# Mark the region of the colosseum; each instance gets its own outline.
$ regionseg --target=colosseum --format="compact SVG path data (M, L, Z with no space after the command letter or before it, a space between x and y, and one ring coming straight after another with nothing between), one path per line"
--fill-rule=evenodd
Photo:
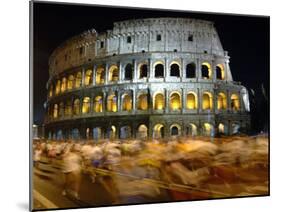
M138 138L142 139L155 138L165 138L171 136L214 136L222 134L231 135L240 132L246 132L250 129L249 103L248 90L239 82L233 81L229 63L228 53L223 48L213 22L186 18L148 18L115 22L112 29L99 33L94 29L89 30L66 41L54 50L49 59L49 79L47 83L48 95L46 103L45 129L46 137L54 139L116 139Z

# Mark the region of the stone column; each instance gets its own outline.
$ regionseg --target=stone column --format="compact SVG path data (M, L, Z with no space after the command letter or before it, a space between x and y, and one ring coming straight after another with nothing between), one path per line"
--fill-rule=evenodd
M105 85L109 84L108 83L108 69L109 65L110 64L106 63L105 68Z
M182 114L185 110L186 112L186 89L183 89L182 87L182 110L181 108Z
M122 65L120 60L119 65L119 79L118 80L120 84L122 81Z
M165 62L164 73L164 80L166 83L167 79L167 77L168 79L170 75L169 74L169 69L168 60L169 59L165 58Z
M169 113L170 108L169 107L169 91L165 89L164 93L165 101L165 112L168 113Z
M96 82L96 76L95 78L96 75L97 65L93 65L92 79L93 79L92 85L94 86L96 84L95 80Z
M134 88L132 91L132 103L133 107L132 110L133 108L133 113L135 113L136 109L136 103L137 105L136 96L136 91Z
M148 63L149 67L148 66L149 72L149 76L147 76L151 79L154 78L154 73L152 61L151 59L148 59Z
M133 60L133 67L134 65L133 72L133 82L136 82L137 80L137 72L138 72L137 68L137 64L136 60Z
M85 83L85 69L83 66L82 71L82 83L81 87L84 87Z
M184 71L184 60L185 59L181 58L181 63L180 76L180 81L182 82L184 78L184 74L185 76Z
M196 75L197 79L201 79L202 78L201 67L201 61L198 59L196 59Z
M213 83L214 81L215 83L217 78L216 73L216 65L214 61L212 59L212 64L211 64L213 76L212 74Z

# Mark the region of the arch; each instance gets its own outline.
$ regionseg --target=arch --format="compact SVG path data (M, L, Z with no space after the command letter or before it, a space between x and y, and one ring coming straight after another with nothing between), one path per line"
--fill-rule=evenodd
M59 118L63 117L64 113L64 104L62 101L59 105L59 109L58 116Z
M227 98L225 94L226 93L220 92L217 97L217 109L219 110L223 109L223 110L227 109Z
M161 110L165 109L165 98L163 94L162 93L159 93L155 94L153 103L154 107L154 110Z
M103 112L103 100L102 96L96 96L94 100L94 112L98 113Z
M186 98L186 108L188 109L192 109L190 110L195 109L199 108L198 107L198 104L197 97L196 93L192 92L188 92Z
M64 138L63 131L61 129L57 131L56 135L56 139L59 140L63 140Z
M146 125L144 124L140 124L142 125L139 125L137 132L137 138L139 138L144 139L148 137L148 129Z
M175 111L180 110L182 108L181 101L181 97L179 93L178 92L174 92L170 94L170 99L169 97L170 103L170 110Z
M216 67L216 78L220 80L224 80L225 79L225 75L224 66L222 64L218 64Z
M101 127L94 127L93 130L93 139L97 141L98 139L99 141L102 137L102 131Z
M130 63L128 63L125 67L124 80L132 80L133 78L133 65Z
M49 97L52 97L53 95L53 85L51 85L49 89Z
M240 130L240 124L236 122L235 122L231 124L231 134L233 135L234 134L238 134Z
M225 131L225 125L223 123L219 123L218 128L218 133L221 134L226 134Z
M164 138L164 125L162 124L156 124L153 129L153 137L156 138Z
M172 62L170 66L170 76L179 77L180 77L180 65L176 62Z
M83 98L82 107L82 113L85 114L89 113L90 111L90 97L85 97Z
M203 79L211 79L212 74L211 65L207 62L203 62L201 66L201 74Z
M117 96L114 94L112 94L108 96L107 101L107 111L112 112L117 112Z
M79 115L80 113L80 100L79 99L75 99L74 101L73 110L74 115Z
M126 93L122 95L122 110L125 111L131 111L132 109L132 98L130 94Z
M53 117L56 118L58 117L58 104L54 104L53 111Z
M75 81L75 88L80 88L82 83L82 74L80 71L76 74Z
M137 109L140 110L147 110L148 108L148 95L146 94L140 94L137 99Z
M92 85L93 81L93 71L90 69L88 69L85 74L84 81L85 86L89 86Z
M180 125L176 124L174 124L170 126L170 135L173 136L177 136L181 135L181 129Z
M187 127L187 132L186 130L187 135L192 136L197 136L197 126L195 124L191 123L189 123Z
M104 67L101 66L97 68L96 75L96 83L97 85L104 84L105 82L105 71Z
M59 80L57 80L56 85L56 90L55 91L56 95L60 93L61 85L61 81Z
M205 110L209 110L213 108L213 104L212 95L210 92L204 92L202 98L202 109Z
M61 88L61 92L64 92L66 90L67 86L67 81L66 77L63 77L62 79Z
M109 129L108 127L107 137L112 140L112 139L116 139L116 128L113 124Z
M232 94L231 97L231 109L235 111L239 110L240 108L240 103L239 96L236 94Z
M154 74L155 78L163 78L164 76L164 66L162 62L156 62L154 65Z
M119 79L119 69L117 65L111 65L109 69L109 82L117 82Z
M80 132L78 128L74 128L73 130L72 128L71 135L71 139L76 140L80 139Z
M209 136L213 137L214 135L214 128L212 124L208 123L204 123L203 126L203 135L205 136Z
M128 126L122 126L120 129L120 139L127 139L131 137L131 127L127 125Z
M66 102L65 111L65 116L71 116L72 114L72 107L71 100L67 100Z
M75 80L73 75L69 75L67 83L67 89L69 90L73 89L74 85L74 80Z
M195 63L192 62L192 63L187 64L186 67L186 78L195 78L196 76L196 67Z
M148 76L148 65L144 63L140 63L142 64L139 64L139 79L147 78Z

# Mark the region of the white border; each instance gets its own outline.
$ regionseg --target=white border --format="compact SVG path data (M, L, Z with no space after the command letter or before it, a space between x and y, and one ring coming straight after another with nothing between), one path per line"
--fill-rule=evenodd
M1 26L1 73L1 102L0 106L1 116L1 143L0 147L1 163L1 183L0 190L1 198L0 211L28 211L28 195L29 191L28 179L29 175L28 170L28 139L29 129L28 125L29 115L29 73L28 69L29 47L29 12L27 0L19 0L9 1L7 0L2 2L0 14ZM273 2L267 1L223 0L192 0L194 1L180 0L165 1L163 0L134 0L133 2L129 0L97 0L93 1L87 0L66 0L70 2L110 5L116 5L157 8L169 9L203 11L264 15L271 15L271 21L271 120L271 197L233 199L161 204L98 208L90 209L68 210L71 211L122 211L164 211L214 211L218 212L223 211L231 212L244 211L280 211L280 182L281 178L280 173L280 157L281 141L277 134L279 125L278 121L278 107L280 96L279 80L281 71L279 63L280 48L280 8L277 1Z

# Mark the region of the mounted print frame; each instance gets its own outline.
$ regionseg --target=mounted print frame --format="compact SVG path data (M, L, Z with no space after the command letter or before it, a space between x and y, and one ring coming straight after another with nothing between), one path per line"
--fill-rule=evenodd
M265 196L269 195L269 60L269 16L227 14L83 4L30 1L30 82L32 94L30 100L32 111L30 115L31 124L30 151L30 210L52 210L172 202Z

